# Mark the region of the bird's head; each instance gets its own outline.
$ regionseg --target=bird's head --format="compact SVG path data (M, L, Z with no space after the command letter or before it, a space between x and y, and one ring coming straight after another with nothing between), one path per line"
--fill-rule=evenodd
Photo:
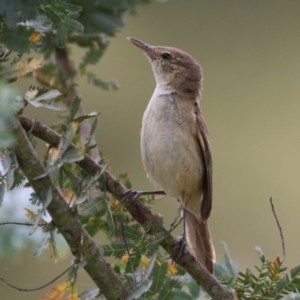
M168 90L173 90L179 94L199 96L202 88L202 71L201 67L195 59L185 52L177 48L161 46L152 46L134 38L129 37L129 40L136 46L143 50L150 62L154 73L157 85L160 88Z

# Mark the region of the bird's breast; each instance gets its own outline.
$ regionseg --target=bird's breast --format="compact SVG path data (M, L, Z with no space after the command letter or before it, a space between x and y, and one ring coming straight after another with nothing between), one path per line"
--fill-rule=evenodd
M198 190L201 185L203 174L203 167L201 157L200 147L196 137L197 135L193 106L180 100L176 94L172 94L158 95L154 93L143 116L141 135L141 144L142 160L146 171L151 180L165 191L169 195L173 197L179 198L188 191L193 191Z

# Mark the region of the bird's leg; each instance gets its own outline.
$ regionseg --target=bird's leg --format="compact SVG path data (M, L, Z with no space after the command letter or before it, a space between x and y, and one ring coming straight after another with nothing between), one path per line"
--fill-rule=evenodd
M176 264L178 260L179 260L186 248L186 209L182 207L181 207L183 215L183 232L182 236L179 240L180 245L180 249L178 254L175 260Z
M151 195L165 195L165 192L163 191L138 191L130 189L123 194L123 198L121 199L119 204L118 206L122 203L129 198L132 198L132 200L137 200L140 196Z

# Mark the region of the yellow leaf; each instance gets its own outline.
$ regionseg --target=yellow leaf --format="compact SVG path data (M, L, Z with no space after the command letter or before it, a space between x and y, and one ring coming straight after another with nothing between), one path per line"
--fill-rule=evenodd
M51 166L61 157L62 153L61 149L60 149L57 147L53 147L49 150L48 155L49 161L49 165Z
M119 207L120 201L118 200L111 200L110 203L111 209L117 209Z
M175 263L171 260L168 260L168 269L167 274L169 275L173 275L179 272L178 271L178 270Z
M65 202L69 204L70 205L74 204L74 203L77 199L77 197L74 191L67 189L62 189L61 191L63 195Z
M25 76L26 74L38 69L42 66L43 58L38 58L40 59L33 59L23 60L16 63L0 71L0 78L3 77L7 79L15 78L19 78Z
M32 211L30 209L24 208L26 212L25 215L27 217L32 221L34 222L36 220L37 216L37 214L36 214Z
M141 260L141 265L146 268L149 264L150 259L144 255L142 255Z
M70 289L70 284L67 282L63 282L54 287L43 295L42 296L39 300L61 300L62 298L62 297L67 290Z
M126 254L124 254L121 258L122 261L127 262L129 260L129 256L126 252Z
M37 216L38 215L29 209L25 208L24 208L26 212L25 215L27 217L33 222L36 220ZM42 218L40 219L38 224L41 225L45 225L47 224L46 220L45 222Z
M33 42L37 42L37 41L41 40L42 36L39 32L34 31L29 38L29 41Z
M55 263L57 263L58 260L57 251L54 239L53 238L49 238L47 241L47 247L50 255L50 259Z

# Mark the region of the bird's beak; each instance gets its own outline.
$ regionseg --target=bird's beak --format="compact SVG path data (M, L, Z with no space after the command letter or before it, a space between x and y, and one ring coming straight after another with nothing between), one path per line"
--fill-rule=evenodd
M150 58L153 59L155 59L155 54L152 46L145 43L137 39L130 37L126 38L134 44L134 45L143 50L146 55Z

